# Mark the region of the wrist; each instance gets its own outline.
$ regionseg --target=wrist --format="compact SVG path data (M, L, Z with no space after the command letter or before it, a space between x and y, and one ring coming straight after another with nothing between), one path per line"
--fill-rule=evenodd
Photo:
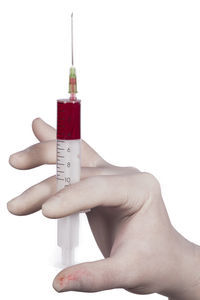
M173 271L169 274L170 278L169 283L170 281L170 286L166 287L165 291L161 294L169 297L169 300L200 300L200 247L190 242L183 237L177 232L175 231L176 246L174 250L174 266Z

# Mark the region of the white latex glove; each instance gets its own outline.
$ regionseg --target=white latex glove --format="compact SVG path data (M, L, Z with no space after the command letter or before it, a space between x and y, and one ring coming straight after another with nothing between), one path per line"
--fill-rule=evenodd
M200 299L200 289L199 285L200 271L200 251L198 246L191 243L182 237L171 225L161 194L160 185L153 175L147 173L143 173L133 167L116 167L106 162L90 147L82 140L82 157L81 182L68 186L56 194L56 182L55 175L33 186L8 203L8 210L12 213L18 215L32 214L42 208L43 215L49 218L58 218L70 215L80 211L91 209L87 215L91 229L98 245L105 259L94 262L84 263L67 268L60 272L54 280L53 286L58 291L74 291L93 292L115 288L124 288L131 292L140 294L159 293L177 300L191 300ZM10 164L17 169L30 169L45 164L56 164L56 132L53 128L40 119L34 119L33 124L33 132L40 142L24 150L10 156Z

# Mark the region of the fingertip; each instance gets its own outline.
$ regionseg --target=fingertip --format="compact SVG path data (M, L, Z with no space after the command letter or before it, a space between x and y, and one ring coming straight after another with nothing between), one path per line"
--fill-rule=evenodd
M14 156L16 155L13 154L11 155L10 156L8 161L10 165L14 167L14 163L15 157Z
M33 132L34 132L38 124L39 123L43 120L39 117L38 117L34 119L33 118L32 124L32 128Z
M55 139L56 136L55 131L56 133L55 129L45 122L42 118L38 117L32 121L32 129L34 134L39 141L44 141L51 140Z
M44 203L42 206L42 212L43 216L47 217L48 218L54 219L58 217L55 216L55 212L54 209L52 209L51 205L47 204L49 203Z
M73 287L73 283L72 285L70 281L68 284L69 285L66 285L67 283L64 276L62 276L58 278L57 277L55 278L52 284L52 286L56 292L60 293L64 292L68 292L70 291L77 290Z
M48 209L46 205L44 204L43 204L41 209L43 216L48 217Z
M20 208L19 201L17 201L17 198L19 197L17 197L11 200L7 203L7 208L10 213L14 215L23 215L23 209Z
M67 268L58 273L53 282L53 288L58 292L76 291L85 292L95 292L116 287L118 286L115 283L113 286L113 277L110 268L109 259L105 259L107 260L102 260L93 262L89 262L83 263L73 266Z
M13 167L18 169L22 168L19 166L20 160L20 159L22 156L23 155L22 151L15 153L11 155L10 154L9 160L9 164Z
M7 208L10 213L12 213L13 209L12 208L12 201L11 199L8 203L7 201Z
M83 209L75 209L69 205L69 207L61 209L60 210L60 206L63 204L59 205L57 202L58 199L55 197L56 198L51 197L51 199L44 203L42 207L42 214L46 217L52 219L57 219L69 216L73 214L81 212L85 212L85 210Z
M38 117L34 119L33 118L32 125L34 125L38 122L42 121L43 120L39 117Z
M60 285L59 281L57 280L57 276L56 276L53 281L52 286L56 292L60 293L62 291L62 287Z
M13 154L9 157L9 164L13 167L20 170L25 170L31 168L28 165L29 159L28 155L27 155L30 150L28 147L27 149L17 152Z
M26 198L27 198L26 191L25 192L14 198L8 202L7 203L7 208L10 213L17 216L25 216L35 212L39 210L41 208L36 205L34 206L29 203L27 203Z
M89 280L89 274L87 270L81 267L82 263L81 265L72 266L68 268L63 270L59 273L57 275L54 279L52 286L58 293L62 292L75 291L90 291L87 287L87 277Z

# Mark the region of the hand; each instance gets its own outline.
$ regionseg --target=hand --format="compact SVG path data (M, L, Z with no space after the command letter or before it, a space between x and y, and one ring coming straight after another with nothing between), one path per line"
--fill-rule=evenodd
M104 160L82 140L81 181L75 184L68 186L56 194L56 181L55 176L49 178L36 185L31 187L19 196L8 202L8 209L12 214L23 215L35 212L42 208L43 215L49 218L58 218L70 215L80 211L91 209L87 214L90 226L97 243L105 259L94 262L84 263L70 267L60 272L54 280L53 286L59 292L72 290L76 291L93 292L115 288L123 288L131 292L140 294L159 293L176 299L187 300L200 299L199 276L199 260L200 252L199 247L184 239L172 226L162 199L159 183L154 176L131 167L115 167ZM14 167L20 169L30 169L45 164L56 164L56 142L55 130L40 119L34 119L33 124L33 132L40 142L24 150L10 156L10 164Z

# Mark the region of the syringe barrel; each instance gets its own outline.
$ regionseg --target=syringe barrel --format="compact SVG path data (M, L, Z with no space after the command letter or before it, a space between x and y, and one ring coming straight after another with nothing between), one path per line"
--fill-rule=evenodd
M81 126L80 122L81 116L81 101L79 100L63 99L57 101L57 139L62 140L80 140L81 136Z
M64 188L69 185L80 181L81 163L81 135L80 120L81 102L78 100L64 99L57 101L57 189L58 191ZM62 264L66 266L74 265L74 257L75 249L78 245L79 237L79 214L74 214L74 215L58 219L58 232L57 241L62 250Z

